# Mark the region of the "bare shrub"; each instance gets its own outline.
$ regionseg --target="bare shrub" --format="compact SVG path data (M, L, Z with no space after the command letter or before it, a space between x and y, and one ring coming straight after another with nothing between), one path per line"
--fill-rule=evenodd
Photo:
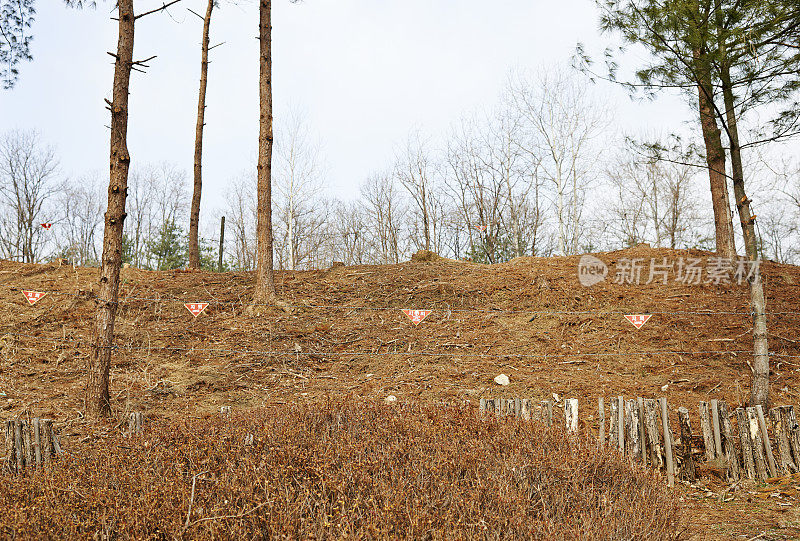
M43 471L0 483L0 536L83 538L99 533L107 538L318 538L515 539L682 539L675 501L660 479L633 466L615 453L598 450L594 441L568 437L560 430L544 431L535 423L480 421L472 408L353 406L331 405L276 409L234 417L152 424L145 435L131 440L117 439L95 444L90 452L78 453ZM253 445L245 445L246 435L253 434ZM196 476L195 496L191 501L192 481Z

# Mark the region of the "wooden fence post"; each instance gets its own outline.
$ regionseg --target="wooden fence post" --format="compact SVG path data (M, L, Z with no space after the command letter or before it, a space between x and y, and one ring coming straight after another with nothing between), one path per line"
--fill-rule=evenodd
M32 421L33 425L33 438L34 456L36 467L41 466L42 462L41 444L40 421L39 417L34 417Z
M532 405L532 401L529 399L523 399L521 406L521 415L523 420L530 421L532 417L532 410L531 412Z
M578 398L570 398L564 400L564 406L565 422L568 433L577 433L578 429Z
M617 428L618 436L617 440L619 451L624 454L625 450L625 417L624 396L617 396Z
M769 469L770 477L777 477L777 471L771 443L767 429L763 409L761 405L756 405L755 408L759 426L766 456L768 469Z
M699 405L700 421L704 444L706 460L708 461L712 461L716 458L714 440L711 425L708 403L701 401Z
M658 402L653 399L644 399L648 443L650 447L650 456L652 468L659 469L665 465L662 457L662 450L660 434L658 425L659 413L659 409Z
M754 407L747 407L746 410L748 422L748 428L752 444L752 450L754 458L756 471L759 480L764 481L767 477L767 472L766 461L764 453L764 446L758 421L758 416Z
M48 464L53 457L52 452L53 447L52 440L52 421L44 419L40 419L40 428L43 464Z
M746 410L740 407L735 410L737 418L737 424L739 433L742 458L742 464L745 475L750 479L755 479L756 475L753 448L753 442L751 437L750 422Z
M603 446L605 442L605 415L604 398L599 396L598 403L598 423L599 427L598 436L598 442L599 446Z
M610 416L608 440L608 444L610 448L617 448L619 444L619 431L617 427L619 419L618 412L618 401L612 397L610 401Z
M541 402L542 410L542 420L548 427L552 425L553 413L553 404L551 400L546 400Z
M696 479L696 474L691 447L692 433L688 410L684 406L677 409L681 433L682 456L681 473L680 477L693 483Z
M627 440L628 444L627 446L628 452L633 458L637 460L641 458L641 454L639 436L639 414L636 399L629 399L626 403L626 410Z
M643 397L637 397L637 402L636 406L638 410L639 430L639 442L641 453L641 460L643 465L647 466L647 453L645 419L645 411Z
M792 459L791 449L785 424L783 420L780 407L774 407L769 410L769 415L772 425L777 445L779 457L776 466L780 475L790 474L797 471L794 463Z
M712 399L710 402L711 413L712 429L715 457L721 457L723 453L722 448L720 430L720 424L718 406L718 400Z
M673 454L671 431L669 425L668 407L666 398L659 399L662 417L666 465L668 482L669 488L674 486L675 466Z
M6 465L10 473L16 473L15 438L15 420L6 420L6 435L5 439L6 443Z
M782 416L787 432L794 462L799 471L800 469L800 427L797 422L793 406L783 406L781 409Z
M718 406L721 428L723 454L728 466L728 478L737 482L740 478L740 472L739 461L735 446L732 437L732 431L730 419L730 415L727 408L727 404L723 401L719 401Z
M14 422L14 437L16 450L15 453L16 457L17 473L22 473L24 466L24 454L22 434L22 423L19 419Z

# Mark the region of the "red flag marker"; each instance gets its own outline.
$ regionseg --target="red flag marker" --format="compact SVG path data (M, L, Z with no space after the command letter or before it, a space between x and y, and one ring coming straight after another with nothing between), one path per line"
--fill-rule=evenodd
M403 309L403 312L407 315L414 325L417 325L423 321L433 310L419 310Z
M185 306L195 318L197 317L205 310L209 303L185 303Z
M53 224L51 223L41 223L40 225L46 230L50 230Z
M28 302L31 306L35 304L43 297L48 293L43 292L30 291L23 290L22 292Z
M637 315L625 315L625 318L638 329L639 329L651 318L652 314L639 314Z

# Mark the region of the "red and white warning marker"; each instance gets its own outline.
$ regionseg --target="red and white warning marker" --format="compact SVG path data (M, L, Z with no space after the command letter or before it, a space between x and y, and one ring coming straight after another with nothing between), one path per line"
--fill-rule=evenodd
M40 223L41 227L49 231L53 224L51 223Z
M185 303L185 306L189 311L195 318L199 316L207 307L210 303Z
M633 325L638 329L639 329L651 318L652 314L637 314L633 315L625 315L625 318Z
M475 228L476 229L482 232L485 232L487 228L487 226L485 225L476 225Z
M408 317L414 325L417 325L423 321L433 310L419 310L403 309L403 311Z
M46 292L42 292L23 290L22 292L28 302L31 306L36 304L39 300L47 294Z

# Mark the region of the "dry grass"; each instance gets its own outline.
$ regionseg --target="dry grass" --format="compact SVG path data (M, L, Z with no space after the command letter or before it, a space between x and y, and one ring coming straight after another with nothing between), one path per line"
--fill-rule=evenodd
M662 480L637 469L616 454L598 450L590 440L568 438L557 429L543 431L537 424L477 420L470 408L347 406L329 404L315 408L271 409L240 416L154 423L143 435L130 440L120 438L93 445L91 451L67 457L49 469L0 483L0 536L4 538L95 538L272 538L557 539L682 539L675 499L666 491ZM254 445L245 445L246 434L254 434Z

